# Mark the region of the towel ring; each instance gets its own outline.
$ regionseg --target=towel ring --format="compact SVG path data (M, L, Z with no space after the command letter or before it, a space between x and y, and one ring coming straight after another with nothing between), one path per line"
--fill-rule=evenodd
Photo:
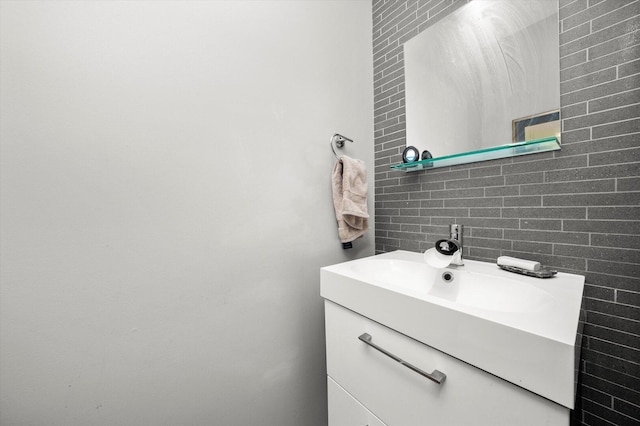
M345 141L354 142L353 140L337 133L331 137L330 141L330 145L333 153L336 158L338 159L340 158L336 152L335 148L334 147L334 143L337 148L341 148L345 145L344 144Z

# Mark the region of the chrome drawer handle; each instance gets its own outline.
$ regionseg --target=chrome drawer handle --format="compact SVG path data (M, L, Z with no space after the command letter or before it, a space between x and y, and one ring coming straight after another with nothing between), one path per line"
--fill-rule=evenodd
M367 333L365 333L357 337L363 342L399 363L426 378L438 384L442 384L446 379L446 375L438 370L434 370L432 373L428 373L416 367L384 349L377 345L372 342L372 336Z

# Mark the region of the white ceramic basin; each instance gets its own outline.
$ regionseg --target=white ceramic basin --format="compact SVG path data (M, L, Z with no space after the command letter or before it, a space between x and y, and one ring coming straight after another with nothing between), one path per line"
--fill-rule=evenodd
M500 269L494 264L465 259L462 267L433 268L424 262L422 254L403 251L396 251L327 267L321 269L321 295L326 299L339 304L422 342L565 406L574 409L575 391L575 375L579 350L579 323L584 277L576 275L560 273L548 280L514 274Z
M373 283L410 294L423 299L439 298L449 302L454 306L459 305L487 310L506 312L530 312L543 310L555 302L553 297L546 291L521 280L505 276L497 276L462 268L434 268L426 264L397 259L368 258L361 261L349 263L352 270Z

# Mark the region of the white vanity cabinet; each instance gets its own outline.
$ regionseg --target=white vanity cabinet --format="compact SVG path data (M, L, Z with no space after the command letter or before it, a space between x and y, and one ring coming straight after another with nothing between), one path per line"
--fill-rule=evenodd
M331 408L328 413L329 425L336 426L386 426L380 420L335 382L329 376L327 380L328 390L328 403Z
M569 409L457 359L328 300L325 300L326 341L329 407L329 426L340 426L487 425L530 425L569 425ZM402 360L427 373L437 370L447 377L439 384L419 374L358 338L366 333L371 337L371 342Z

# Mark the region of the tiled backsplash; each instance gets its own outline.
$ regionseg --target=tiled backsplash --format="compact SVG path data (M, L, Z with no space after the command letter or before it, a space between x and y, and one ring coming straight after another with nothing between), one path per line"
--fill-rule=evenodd
M375 207L376 252L399 250L423 251L448 232L448 225L455 222L465 225L465 255L469 258L492 261L502 254L538 260L559 270L586 275L585 306L587 310L583 342L579 394L573 423L587 425L617 425L640 424L640 245L640 34L640 0L560 0L560 41L562 137L562 151L410 173L390 170L390 165L400 162L405 139L403 43L468 1L447 0L413 1L373 0L375 151Z

